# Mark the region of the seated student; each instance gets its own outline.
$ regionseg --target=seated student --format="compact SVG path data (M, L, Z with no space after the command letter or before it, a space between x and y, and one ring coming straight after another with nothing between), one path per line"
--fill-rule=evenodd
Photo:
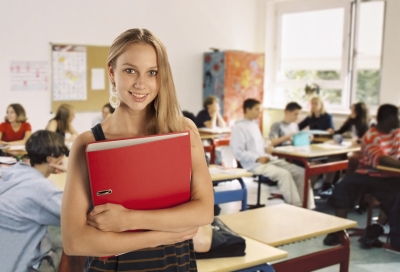
M0 143L6 144L17 145L24 145L31 134L31 125L25 120L27 120L24 108L19 104L10 104L7 109L7 114L5 118L5 122L0 124Z
M304 184L304 169L294 164L289 163L284 160L274 158L271 154L271 147L266 147L260 130L258 124L254 122L260 114L260 101L253 99L248 99L243 102L244 115L244 119L236 122L232 130L231 135L230 146L236 158L244 168L258 175L263 175L277 182L285 201L290 204L298 206L302 206L302 200ZM309 187L308 208L311 209L315 208L313 193Z
M298 126L296 122L299 114L302 107L298 103L294 102L289 102L286 106L284 113L284 120L279 122L274 123L271 127L269 138L273 146L277 146L292 145L292 136L298 132L299 130Z
M196 124L198 128L204 128L202 127L211 128L220 127L224 127L227 125L226 124L220 113L219 99L217 97L213 96L207 96L203 103L203 110L202 110L197 114L196 119Z
M334 189L330 200L336 209L335 214L340 217L346 218L348 209L353 208L356 200L363 193L372 193L375 198L380 202L380 207L382 211L381 215L391 216L389 212L394 202L396 196L400 191L400 177L392 175L388 172L383 172L375 168L380 165L397 168L400 168L400 137L399 120L398 116L399 110L395 105L385 104L379 107L377 117L377 126L369 129L364 135L361 141L361 152L359 165L355 173L347 175L338 183ZM378 224L373 224L366 229L366 234L359 240L363 247L368 247L381 244L378 239L378 236L383 233L383 228ZM339 239L337 233L330 233L324 240L324 245L334 245L339 243ZM383 225L387 222L385 216L380 216L378 222Z
M360 102L353 104L351 108L351 114L339 130L335 131L335 134L342 134L347 132L351 132L353 137L360 141L365 133L369 128L369 118L368 109L365 103L361 102Z
M65 139L66 133L70 133L72 135L68 138L64 140L67 142L73 142L74 140L78 135L77 131L75 129L72 124L72 122L75 117L75 112L72 106L67 104L61 104L57 110L56 115L53 119L51 119L46 127L46 130L52 131L58 133L64 137Z
M300 130L302 130L307 127L311 130L324 130L332 134L334 133L334 127L332 117L330 114L326 113L323 103L320 97L318 96L314 96L311 100L311 110L309 115L302 121L298 124Z
M64 139L58 134L40 129L31 135L26 144L26 150L30 159L30 165L20 162L10 167L2 168L2 176L0 180L0 239L2 246L0 246L0 257L1 271L18 271L22 272L41 271L56 271L57 263L53 263L47 260L47 255L55 262L61 257L62 249L53 250L47 232L48 225L60 226L60 217L62 193L47 177L51 174L59 172L57 165L61 164L67 148L64 143Z
M112 104L108 103L104 105L102 109L102 114L98 116L95 117L92 121L92 126L94 126L98 124L99 123L101 123L108 117L112 114L113 114L115 110L111 105Z

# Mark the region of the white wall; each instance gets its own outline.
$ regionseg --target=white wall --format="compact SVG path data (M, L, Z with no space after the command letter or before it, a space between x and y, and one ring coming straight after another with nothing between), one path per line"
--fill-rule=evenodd
M383 41L383 53L382 62L381 79L380 104L388 103L400 105L400 27L400 0L386 0L386 10L384 38Z
M110 45L114 38L122 32L130 28L146 28L154 32L166 45L180 102L182 108L196 113L201 109L202 95L202 54L211 47L250 51L262 51L264 38L263 24L261 18L266 7L262 0L154 0L150 1L140 0L121 0L117 1L101 0L73 0L65 1L43 0L18 0L12 1L0 0L0 33L1 37L0 50L0 120L5 114L7 105L11 103L21 103L24 107L34 130L43 129L51 117L50 110L50 92L43 91L27 92L10 92L9 67L11 61L50 61L50 42L95 45ZM90 128L91 120L97 113L77 113L74 124L79 133Z

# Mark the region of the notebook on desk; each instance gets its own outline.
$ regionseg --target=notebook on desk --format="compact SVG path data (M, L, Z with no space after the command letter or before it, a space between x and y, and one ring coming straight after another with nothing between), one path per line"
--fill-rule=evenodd
M208 128L204 127L202 128L198 128L198 131L201 133L220 134L218 133L231 133L231 128L227 127L223 128L218 127L214 128Z
M109 203L120 204L126 208L131 209L144 210L161 209L175 206L190 201L191 157L190 135L187 131L182 132L136 138L93 142L87 144L86 152L93 206Z

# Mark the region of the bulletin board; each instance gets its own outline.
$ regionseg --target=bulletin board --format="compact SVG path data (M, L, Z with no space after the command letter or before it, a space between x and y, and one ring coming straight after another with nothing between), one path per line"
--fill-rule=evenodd
M61 104L69 104L73 106L77 112L100 111L104 105L109 101L110 87L107 71L106 63L110 46L67 45L69 44L51 44L51 109L54 114Z

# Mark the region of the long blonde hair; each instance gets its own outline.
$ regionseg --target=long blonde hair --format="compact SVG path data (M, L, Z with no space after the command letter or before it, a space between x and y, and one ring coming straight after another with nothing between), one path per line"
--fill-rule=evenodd
M161 41L151 32L145 29L131 29L124 32L117 37L111 45L107 61L107 67L115 68L117 58L125 51L127 46L136 43L143 43L151 45L156 50L158 70L157 78L159 89L157 96L147 107L146 117L143 126L144 131L150 135L154 134L165 133L183 130L182 115L178 101L174 84L172 74L165 47Z
M310 100L310 111L309 115L310 117L314 114L312 110L312 101L314 100L318 100L318 102L319 102L321 106L320 113L321 115L326 113L325 106L324 108L324 104L320 96L313 96Z
M58 128L60 132L70 132L70 125L68 121L71 114L71 111L74 109L72 105L66 104L61 104L58 108L55 117L51 120L56 120L58 124Z

